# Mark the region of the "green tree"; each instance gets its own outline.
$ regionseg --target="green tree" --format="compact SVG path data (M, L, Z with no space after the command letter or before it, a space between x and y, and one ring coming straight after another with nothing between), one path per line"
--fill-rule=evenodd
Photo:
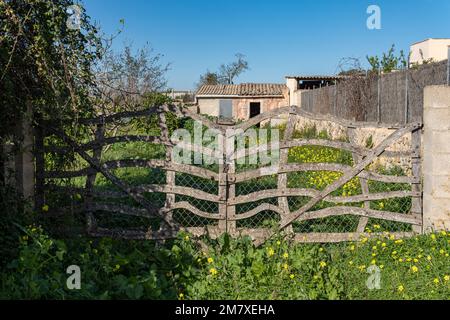
M90 21L82 5L78 5L76 12L70 9L76 4L73 0L28 0L24 1L6 0L0 0L0 99L1 103L0 122L0 136L4 137L26 109L27 102L33 106L33 112L39 112L45 117L53 119L58 118L72 119L92 111L92 102L91 97L94 91L95 79L91 71L94 63L102 54L102 42L97 28ZM73 21L77 22L74 29Z
M400 55L396 55L395 50L395 45L393 44L387 53L383 53L381 58L377 56L368 56L366 57L373 71L381 71L385 73L389 73L393 71L398 70L406 69L408 66L408 59L402 49L399 54Z

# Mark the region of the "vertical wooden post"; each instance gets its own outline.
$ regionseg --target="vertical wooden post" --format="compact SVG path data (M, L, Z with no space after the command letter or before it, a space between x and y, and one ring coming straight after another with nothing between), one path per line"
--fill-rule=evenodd
M292 138L295 128L297 118L296 117L296 108L292 107L289 113L289 117L288 122L285 133L283 139L283 143L289 142ZM280 197L278 200L279 207L281 208L284 213L282 217L282 221L283 221L289 218L290 211L288 199L287 197ZM288 185L288 177L286 173L278 174L278 189L285 190ZM280 166L286 165L288 163L289 149L288 148L280 150ZM291 223L286 229L286 233L293 233L293 228Z
M230 176L232 176L236 171L235 146L235 138L233 134L234 132L230 134L229 130L226 130L225 139L226 168L227 168L226 174L227 180L227 204L226 211L227 229L227 233L233 236L237 234L237 225L235 220L236 214L236 206L228 204L229 199L233 199L236 194L236 186L235 182L230 180Z
M165 143L166 141L166 161L171 163L172 159L173 148L170 144L170 136L169 129L167 125L167 120L165 114L169 112L168 106L165 105L161 108L163 109L159 114L161 133L162 138ZM167 170L166 173L166 182L167 186L172 187L176 185L176 172ZM166 205L165 203L166 208L171 208L175 204L176 200L176 195L167 193L166 196ZM173 211L168 211L166 220L173 224Z
M228 194L228 189L227 191L228 183L227 181L228 179L227 175L228 169L222 153L221 153L222 157L218 159L219 163L219 178L218 185L219 207L219 214L224 218L219 221L218 226L219 234L222 234L228 232L227 202ZM224 139L218 143L224 144Z
M423 201L422 195L423 191L422 184L422 174L421 151L421 129L418 129L412 132L412 154L413 152L412 161L412 171L413 177L419 180L419 182L412 185L412 192L419 192L420 196L413 197L412 200L411 214L416 218L423 222ZM412 226L413 232L421 234L423 231L423 225L421 226Z
M45 182L44 175L45 171L44 142L45 133L40 116L36 114L35 119L36 123L34 133L35 131L35 137L34 152L36 165L36 169L35 196L35 211L40 212L45 204Z
M358 147L358 145L356 139L356 128L352 128L348 127L347 130L350 141L351 144L357 147ZM369 219L366 217L361 217L357 228L357 233L363 233L365 230L367 226ZM360 177L359 178L359 179L363 195L368 196L370 193L369 189L368 182L367 180ZM355 165L363 161L363 156L359 155L355 153L352 153L352 156L354 164ZM369 209L370 211L370 201L365 201L364 204L365 209Z
M15 157L15 167L16 187L25 200L33 200L35 188L35 169L33 149L34 147L34 136L33 127L31 123L32 115L32 106L30 101L27 105L27 110L26 114L22 116L17 125L16 129L17 145L20 146Z
M88 234L92 233L96 231L97 225L96 220L91 210L91 206L93 202L93 191L97 175L97 171L93 170L87 177L85 189L86 189L85 200L85 206L87 229ZM93 151L93 158L99 163L101 162L101 158L102 154L104 139L104 124L102 123L97 125L95 135L95 147Z

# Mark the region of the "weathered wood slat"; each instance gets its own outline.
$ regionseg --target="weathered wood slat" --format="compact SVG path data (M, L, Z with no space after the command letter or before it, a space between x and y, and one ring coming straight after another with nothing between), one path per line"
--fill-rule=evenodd
M393 236L397 239L408 238L412 237L416 234L412 232L392 232L388 234L382 233L350 233L296 233L293 237L290 235L287 237L297 243L334 243L358 241L359 239L363 238L380 239L385 238L388 236ZM259 242L266 238L270 233L270 229L239 229L238 234L242 236L250 236L255 242Z
M144 197L138 194L134 193L129 185L119 179L114 175L104 166L99 164L98 160L92 157L84 151L77 151L80 156L94 169L99 173L103 174L106 178L112 182L115 186L121 190L126 193L137 202L139 203L151 213L159 214L159 209L152 204L147 201ZM77 150L77 143L68 136L63 132L59 130L52 127L46 128L58 136L67 144ZM162 220L166 221L164 216L161 216Z
M351 166L334 163L307 163L299 164L293 164L281 165L278 167L273 167L269 168L267 167L228 176L230 180L236 183L240 183L262 177L285 173L316 171L346 172L352 168ZM403 176L395 176L383 175L368 171L363 171L356 175L357 176L369 180L391 183L418 183L421 181L415 177Z
M54 192L64 193L69 195L70 194L78 194L83 196L87 194L88 190L85 189L87 188L79 188L68 186L47 185L46 188L51 191ZM102 198L122 198L127 197L129 196L125 193L120 191L106 190L98 190L94 188L90 191L93 197Z
M284 132L283 142L287 142L291 140L294 132L296 123L295 108L290 108L289 113L289 117L285 133ZM278 204L280 208L283 212L281 216L283 220L288 214L290 214L290 209L288 199L287 197L282 197L278 199ZM287 188L288 178L287 173L283 173L278 175L277 187L282 190ZM280 152L280 161L279 165L282 166L288 164L289 154L289 149L282 149ZM292 227L290 226L286 227L287 232L292 233L293 231Z
M192 205L188 202L177 202L171 205L171 207L165 208L162 210L167 212L179 209L183 209L189 211L197 216L208 219L215 220L222 220L226 217L220 214L213 214L202 211Z
M178 231L169 229L162 229L157 231L147 230L131 230L113 229L99 228L94 232L90 233L91 236L96 237L107 237L119 239L132 240L168 240L176 238L178 235ZM212 239L216 239L220 235L220 231L215 227L209 227L205 228L199 227L191 227L189 228L185 228L184 232L187 232L195 237L199 237L207 235Z
M105 163L104 166L110 170L114 169L135 167L160 169L168 171L172 171L191 175L210 180L219 181L218 173L202 168L194 166L182 164L179 164L164 160L120 160L118 161L110 161Z
M86 225L87 231L89 232L93 230L97 227L97 222L92 212L89 208L93 204L93 200L92 191L94 187L97 176L97 172L89 173L87 177L85 186L86 192L84 201L86 213L85 212L87 224ZM104 124L98 124L96 130L95 135L95 139L100 142L104 139ZM93 151L93 159L98 162L100 162L103 149L100 143Z
M360 233L364 232L369 221L370 220L366 217L361 217L361 218L358 224L357 229L356 231ZM362 192L365 196L369 195L370 191L367 179L361 178L359 180ZM350 143L355 146L356 146L356 129L354 128L347 128L347 132L349 137ZM363 157L364 155L359 154L355 152L352 152L353 163L357 164L363 161ZM370 209L370 201L365 200L364 205L365 209Z
M94 202L87 205L86 209L92 212L100 211L132 216L148 218L154 218L158 217L157 215L150 213L144 208L139 208L126 205L118 204L114 204L98 203Z
M342 150L348 151L361 156L365 156L372 150L370 149L364 148L350 143L339 141L326 140L318 139L297 139L287 142L282 142L280 145L280 149L309 146L319 146L332 148ZM385 150L380 156L395 158L401 158L410 157L414 155L411 151L391 151Z
M343 242L356 241L364 237L367 238L376 239L385 237L386 235L382 233L370 233L372 234L364 233L305 233L301 234L296 234L293 240L298 243L338 243ZM414 236L414 233L406 232L395 232L388 234L393 236L397 239L410 238Z
M275 109L268 112L265 112L247 121L231 127L224 127L222 128L235 130L236 132L241 131L239 130L245 131L254 126L266 120L268 120L275 117L280 115L289 113L292 109L294 107L280 107L282 108Z
M272 198L289 197L296 197L301 196L310 197L314 197L318 195L319 191L311 189L305 189L283 188L284 189L278 188L280 189L265 190L245 195L242 195L234 198L230 198L229 201L230 204L236 205L254 202Z
M403 128L399 129L393 133L382 142L366 157L354 167L344 173L342 177L330 185L321 192L320 195L312 199L301 209L290 215L289 219L286 219L280 223L280 229L282 230L291 225L295 221L334 191L349 182L354 177L361 173L364 169L366 167L371 164L374 159L378 156L388 147L407 133L417 129L422 125L418 123L414 123L406 126ZM256 245L260 245L263 243L259 241Z
M168 111L167 105L163 107L163 112L159 114L160 126L162 139L168 143L170 140L170 134L166 119L166 114ZM176 180L176 173L173 171L166 171L166 184L170 187L174 187ZM172 193L166 193L166 200L165 207L172 207L176 200L176 195ZM173 149L172 146L167 146L166 151L166 160L168 163L172 163L172 158L173 154L172 153ZM173 223L173 213L174 212L170 211L166 213L166 219L172 223Z
M220 125L212 121L204 116L199 114L193 113L186 109L182 109L175 106L171 106L171 111L175 113L179 118L190 118L196 121L200 122L205 126L211 129L215 129L218 130L223 133L223 127Z
M260 213L266 211L271 211L281 215L285 214L284 210L283 210L279 207L274 205L265 203L266 204L262 204L256 208L249 211L248 212L236 215L232 218L229 220L236 221L248 219L255 216Z
M131 189L135 192L141 192L154 193L169 193L191 197L196 199L208 201L217 203L219 200L219 196L217 195L210 194L200 190L191 188L178 186L160 185L143 185Z
M44 172L44 174L43 175L45 179L61 179L72 178L81 177L93 174L95 173L95 170L91 168L84 168L84 169L73 171L50 171Z
M85 144L78 146L79 150L88 151L100 147L114 144L118 143L137 142L144 142L152 144L172 145L159 137L149 136L125 135L105 138L101 141L95 140ZM44 146L44 152L49 153L55 153L62 154L73 151L70 147L54 146Z
M283 197L308 197L312 198L319 195L320 191L312 189L303 189L285 188L283 189L279 189L265 190L229 199L229 203L235 205L254 202L255 201L259 201L267 199ZM410 197L415 197L420 195L420 192L402 191L394 191L390 192L376 193L344 197L336 197L328 196L322 201L339 204L356 203L367 201L373 201L386 199Z
M138 118L147 117L161 112L161 107L152 107L144 110L134 111L129 111L117 113L111 115L103 116L99 116L94 118L88 119L87 118L83 119L79 119L79 123L85 125L102 124L106 124L111 123L125 119L134 118Z
M315 211L306 212L293 221L299 222L320 219L335 216L349 215L360 216L390 221L397 222L405 223L415 225L421 225L423 222L410 215L406 214L397 213L367 209L366 208L337 206ZM291 215L298 216L298 212L295 212Z

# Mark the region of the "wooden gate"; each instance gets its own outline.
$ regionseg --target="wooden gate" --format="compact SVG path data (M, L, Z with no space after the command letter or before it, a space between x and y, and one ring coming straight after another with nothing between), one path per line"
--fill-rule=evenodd
M127 112L79 121L81 125L92 130L92 138L81 144L71 137L62 127L43 122L37 129L36 146L39 151L36 157L37 169L36 208L44 208L42 215L52 217L83 214L88 232L91 236L157 240L173 238L182 230L197 236L218 237L226 232L234 236L250 235L259 245L279 231L291 235L297 242L334 242L354 240L364 233L377 234L383 231L398 236L408 236L422 231L422 205L420 147L420 123L387 126L376 123L359 123L319 117L307 113L296 107L286 107L265 113L240 124L222 124L174 106L161 106L138 112ZM183 120L182 126L191 128L193 121L200 121L205 128L212 129L221 134L222 151L218 153L194 141L182 147L191 151L191 158L199 154L220 160L218 164L183 164L174 162L173 151L177 145L171 138L167 115ZM269 167L238 165L236 159L249 157L267 149L268 145L259 145L243 152L234 148L237 132L244 133L260 124L265 125L275 119L286 119L288 124L280 127L283 135L279 145L279 162ZM347 139L334 140L327 137L301 135L297 129L300 118L310 121L328 121L344 128L347 133ZM137 148L145 149L147 145L156 146L147 153L158 154L155 159L127 157L112 160L110 149L128 144L137 144ZM365 128L385 128L391 132L379 145L363 147L356 142L357 132ZM409 172L372 170L372 163L381 157L406 159L410 168ZM129 134L130 122L146 120L157 116L160 130L155 133ZM50 167L59 157L71 154L75 169ZM392 151L388 149L405 136L409 136L410 150ZM307 154L332 154L335 160L305 159ZM129 168L146 170L144 175L130 180ZM110 134L112 125L127 128L122 135ZM137 219L134 227L125 228L120 224L128 219ZM105 217L107 222L103 224L99 219Z

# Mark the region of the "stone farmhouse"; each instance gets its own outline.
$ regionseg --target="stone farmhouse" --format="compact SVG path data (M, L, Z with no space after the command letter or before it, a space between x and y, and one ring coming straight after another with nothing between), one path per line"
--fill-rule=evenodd
M268 111L289 105L289 91L287 86L283 84L243 83L245 84L215 85L204 85L197 91L196 98L198 113L212 116L224 119L243 120L247 120L260 114Z

